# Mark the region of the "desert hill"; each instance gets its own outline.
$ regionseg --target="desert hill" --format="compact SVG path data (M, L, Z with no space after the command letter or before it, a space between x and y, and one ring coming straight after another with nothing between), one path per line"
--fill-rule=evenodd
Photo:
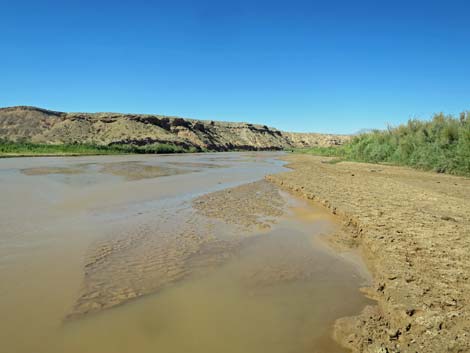
M156 143L163 143L186 147L194 147L199 150L229 151L234 150L279 150L287 148L339 145L349 140L350 136L312 133L297 133L285 132L263 125L227 122L198 120L158 115L138 114L103 113L67 113L48 110L35 107L19 106L15 107L0 108L0 139L15 141L28 141L39 143L59 144L68 143L84 143L100 145L131 144L139 146Z

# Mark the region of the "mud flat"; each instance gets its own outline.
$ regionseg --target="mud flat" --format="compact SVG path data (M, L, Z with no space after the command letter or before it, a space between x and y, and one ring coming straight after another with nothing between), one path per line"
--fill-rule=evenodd
M309 199L322 203L342 220L342 228L328 239L339 248L352 247L359 249L373 275L373 285L366 290L367 295L377 300L377 304L366 307L360 315L336 320L335 337L345 346L357 352L470 352L470 179L424 172L398 167L345 162L333 163L328 158L300 155L291 155L284 158L293 170L288 172L268 176L267 179L285 189Z

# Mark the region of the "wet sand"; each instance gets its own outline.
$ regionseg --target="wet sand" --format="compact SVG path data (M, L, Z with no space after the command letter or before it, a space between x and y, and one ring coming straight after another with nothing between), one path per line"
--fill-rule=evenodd
M0 161L0 191L2 195L0 250L0 310L8 319L0 323L0 339L3 349L10 352L153 352L157 350L168 352L344 352L332 339L332 327L337 318L359 313L369 301L358 290L370 280L360 260L353 254L338 254L319 240L340 226L325 210L281 192L274 185L261 180L265 175L282 171L282 163L275 159L279 154L263 153L227 153L175 156L114 156L63 158L9 159Z

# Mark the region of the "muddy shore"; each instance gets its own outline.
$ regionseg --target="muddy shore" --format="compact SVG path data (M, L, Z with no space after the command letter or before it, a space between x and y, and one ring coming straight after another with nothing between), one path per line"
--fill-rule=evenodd
M358 248L373 275L373 287L363 289L369 297L377 300L377 305L366 307L360 315L337 320L335 327L335 338L346 347L359 352L470 352L470 241L470 179L417 171L406 168L346 162L332 163L329 158L300 155L291 155L284 157L292 171L265 177L270 181L289 191L321 203L342 219L342 229L330 237L331 244L340 248L351 247Z

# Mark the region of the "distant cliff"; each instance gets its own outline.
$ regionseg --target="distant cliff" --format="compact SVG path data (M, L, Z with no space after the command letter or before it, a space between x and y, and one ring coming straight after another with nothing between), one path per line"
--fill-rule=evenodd
M24 140L40 143L58 144L69 143L86 143L100 145L127 144L142 145L157 143L172 144L185 147L194 147L200 150L228 151L235 150L279 150L287 148L340 145L349 140L350 136L309 133L298 133L284 132L267 126L254 124L198 120L157 115L106 113L68 113L52 111L34 107L19 106L17 107L0 108L0 138L13 141Z

